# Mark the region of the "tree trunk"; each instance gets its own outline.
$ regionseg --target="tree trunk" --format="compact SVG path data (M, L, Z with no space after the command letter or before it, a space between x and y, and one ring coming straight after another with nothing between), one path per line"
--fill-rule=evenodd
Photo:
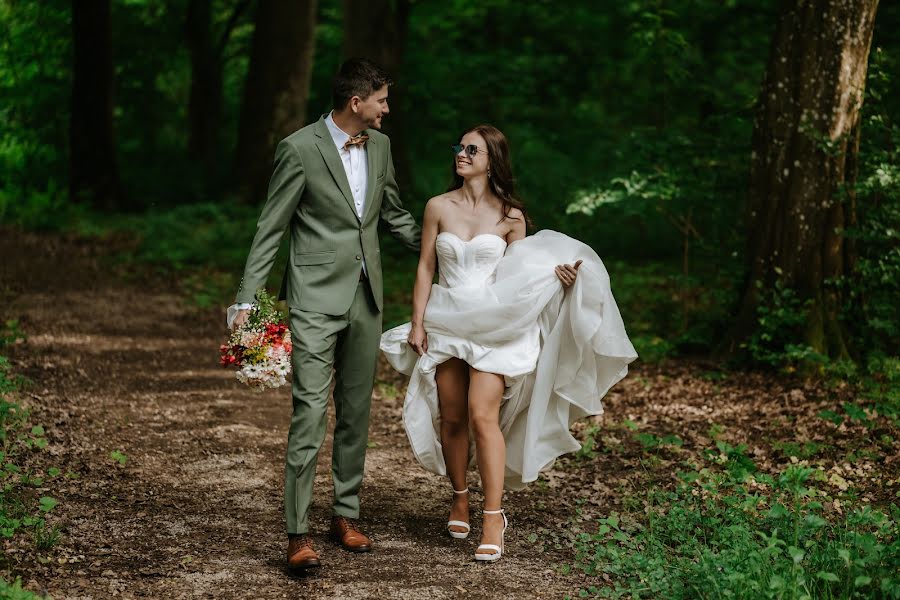
M115 153L113 118L113 75L110 0L72 0L73 59L73 76L70 124L70 198L74 201L85 201L101 211L118 207L122 195Z
M238 194L245 203L255 203L264 198L276 143L304 125L313 56L316 7L316 0L267 0L258 4L248 73L240 116L236 166Z
M392 109L390 114L383 122L383 132L391 137L393 157L398 185L404 194L411 189L410 165L405 114L406 85L402 75L411 0L343 0L343 25L344 33L342 53L345 59L356 57L366 58L383 67L394 80L389 102Z
M185 40L191 56L191 83L188 110L189 133L188 155L192 162L200 168L205 181L211 182L219 175L222 152L220 148L222 115L224 103L223 78L225 60L224 53L231 34L249 5L249 0L241 0L235 3L230 16L223 29L217 32L213 24L213 0L189 0L185 24Z
M756 311L776 282L794 290L807 307L801 340L821 354L834 358L849 357L845 328L838 318L843 299L838 288L827 281L847 275L852 268L854 251L843 231L856 220L854 187L859 139L860 109L863 102L869 52L878 0L795 0L785 4L773 39L768 66L758 102L752 141L748 245L748 275L736 324L729 341L732 349L752 334L758 323Z
M189 130L188 152L191 159L206 172L213 160L218 138L217 132L220 126L223 100L223 85L222 62L216 47L212 30L212 0L190 0L185 25L185 36L191 59L191 84L188 110Z

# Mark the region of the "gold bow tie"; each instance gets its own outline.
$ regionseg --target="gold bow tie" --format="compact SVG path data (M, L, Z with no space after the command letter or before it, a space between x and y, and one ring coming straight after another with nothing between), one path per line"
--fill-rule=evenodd
M369 136L364 134L359 135L350 137L345 143L343 147L345 149L349 149L350 147L355 145L364 146L369 138Z

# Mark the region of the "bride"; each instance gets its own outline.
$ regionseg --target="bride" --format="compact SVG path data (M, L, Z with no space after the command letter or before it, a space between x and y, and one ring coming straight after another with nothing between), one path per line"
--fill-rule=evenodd
M470 427L484 493L482 538L474 556L478 561L496 561L502 556L504 533L508 523L501 505L504 485L514 490L533 480L561 454L581 448L568 429L575 418L602 413L601 397L627 373L627 365L636 358L609 286L609 277L599 257L588 246L559 233L545 230L526 238L527 213L515 195L507 139L491 125L479 125L466 132L455 146L454 183L448 192L430 199L425 208L420 257L413 294L412 321L383 333L381 347L392 367L411 377L402 416L415 457L427 470L449 477L453 490L448 531L455 538L466 538L470 530L466 473L470 460ZM432 283L437 268L440 282Z

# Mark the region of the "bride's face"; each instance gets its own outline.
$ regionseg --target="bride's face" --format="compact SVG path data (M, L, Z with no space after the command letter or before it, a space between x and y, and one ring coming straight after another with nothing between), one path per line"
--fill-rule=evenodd
M465 178L474 177L487 174L490 165L486 142L482 136L476 132L469 132L463 136L459 143L462 146L456 154L455 158L456 166L456 173Z

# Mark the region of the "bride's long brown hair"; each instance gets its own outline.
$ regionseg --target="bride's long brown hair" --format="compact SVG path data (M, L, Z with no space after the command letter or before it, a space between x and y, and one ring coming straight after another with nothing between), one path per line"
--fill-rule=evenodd
M504 134L494 126L486 124L480 124L465 131L458 139L469 133L474 132L482 136L487 145L490 176L488 180L491 190L502 202L503 219L510 218L510 213L513 208L519 209L522 213L527 227L533 227L533 223L529 217L523 202L516 196L515 185L509 155L509 144ZM457 173L454 159L453 174L453 180L447 191L451 191L462 188L463 183L463 177Z

